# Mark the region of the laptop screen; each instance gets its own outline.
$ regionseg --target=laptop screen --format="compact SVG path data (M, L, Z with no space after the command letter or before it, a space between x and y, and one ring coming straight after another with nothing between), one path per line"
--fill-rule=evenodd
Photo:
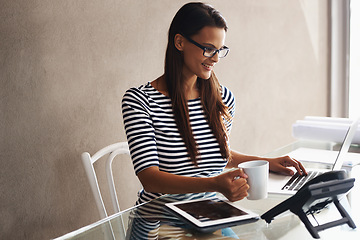
M349 149L356 132L359 124L360 122L360 118L359 118L355 120L354 120L352 124L350 125L346 134L343 142L341 147L339 151L335 162L332 168L332 170L340 170L343 164L345 156Z

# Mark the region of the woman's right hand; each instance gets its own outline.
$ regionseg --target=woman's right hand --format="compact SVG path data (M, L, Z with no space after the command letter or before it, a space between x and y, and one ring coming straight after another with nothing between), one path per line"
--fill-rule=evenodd
M248 176L244 173L242 169L236 169L222 174L215 177L215 181L218 189L217 191L224 195L228 200L234 202L240 200L244 198L248 195L247 190L249 189L249 185L247 184L247 180L246 180Z

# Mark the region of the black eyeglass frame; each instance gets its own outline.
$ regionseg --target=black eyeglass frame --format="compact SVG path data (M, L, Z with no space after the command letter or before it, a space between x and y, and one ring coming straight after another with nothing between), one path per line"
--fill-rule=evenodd
M206 47L198 43L185 35L181 34L181 35L191 43L200 48L203 50L203 56L210 58L212 58L217 53L219 53L219 58L223 58L226 57L230 50L231 49L226 46L225 46L220 49L213 48L209 47ZM206 51L208 50L210 50L215 51L210 55L206 55ZM225 52L224 56L220 56L220 51L224 51L225 49L226 53Z

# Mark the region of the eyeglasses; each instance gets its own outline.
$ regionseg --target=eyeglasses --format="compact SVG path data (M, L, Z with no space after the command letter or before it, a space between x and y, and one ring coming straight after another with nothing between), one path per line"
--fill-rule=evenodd
M214 56L217 52L219 57L219 58L223 58L227 56L227 55L230 50L229 48L225 46L220 49L213 48L209 47L202 46L202 45L196 42L190 38L184 35L183 35L188 41L195 45L203 50L203 56L210 58Z

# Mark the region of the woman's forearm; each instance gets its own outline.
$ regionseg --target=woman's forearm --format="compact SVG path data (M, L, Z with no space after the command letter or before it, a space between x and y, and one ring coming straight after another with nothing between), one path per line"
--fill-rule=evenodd
M151 167L139 173L138 176L142 184L144 189L148 192L155 192L167 194L180 194L187 193L210 192L214 192L218 190L216 186L216 182L214 178L209 178L187 177L173 174L161 171L156 167Z
M138 176L144 188L148 192L153 192L167 194L181 194L188 193L211 192L221 192L225 197L231 201L237 201L242 199L247 196L247 191L249 187L246 180L247 175L244 175L243 171L239 169L226 172L215 177L205 177L205 178L181 176L161 171L156 167L150 167L140 172Z
M258 156L246 155L241 153L234 150L231 150L231 153L232 159L227 165L228 168L232 168L233 167L237 168L240 163L252 160L254 160L265 159Z

